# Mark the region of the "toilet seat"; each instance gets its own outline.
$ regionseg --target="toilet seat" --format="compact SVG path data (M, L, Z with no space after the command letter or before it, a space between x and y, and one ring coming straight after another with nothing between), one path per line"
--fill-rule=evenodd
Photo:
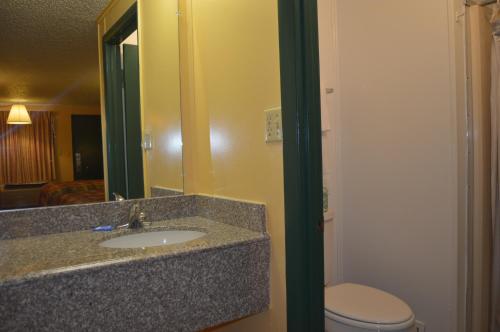
M375 330L388 331L401 330L410 327L414 324L415 317L412 311L408 305L397 297L385 292L371 287L350 283L346 283L325 289L325 317L349 326Z
M399 331L411 327L414 323L415 317L413 316L407 321L399 323L391 324L381 324L371 323L360 321L355 320L345 317L338 315L327 310L325 310L325 316L330 319L334 321L342 323L348 326L378 331Z

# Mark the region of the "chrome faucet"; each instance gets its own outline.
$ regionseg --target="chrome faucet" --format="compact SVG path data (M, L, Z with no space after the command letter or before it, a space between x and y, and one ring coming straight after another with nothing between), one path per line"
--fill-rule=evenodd
M119 194L115 192L112 193L114 197L115 202L116 201L123 201L125 200L124 197Z
M134 204L131 208L131 209L129 213L128 221L126 224L118 226L117 228L139 229L144 227L145 219L146 216L145 213L139 210L139 206L138 204Z

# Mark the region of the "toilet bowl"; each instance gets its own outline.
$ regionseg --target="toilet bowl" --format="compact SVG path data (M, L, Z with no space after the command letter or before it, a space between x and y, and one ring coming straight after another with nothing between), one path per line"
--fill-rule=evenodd
M330 287L325 288L325 332L367 332L372 331L412 332L415 331L415 317L410 307L403 301L395 296L380 290L370 287L357 284L346 283Z

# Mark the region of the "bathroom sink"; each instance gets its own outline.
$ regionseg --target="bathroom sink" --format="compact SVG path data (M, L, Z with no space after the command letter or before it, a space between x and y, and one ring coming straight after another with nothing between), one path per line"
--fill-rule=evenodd
M197 231L181 230L168 230L164 231L157 231L121 236L104 241L99 244L100 246L110 248L141 248L177 244L197 239L207 234L205 233Z

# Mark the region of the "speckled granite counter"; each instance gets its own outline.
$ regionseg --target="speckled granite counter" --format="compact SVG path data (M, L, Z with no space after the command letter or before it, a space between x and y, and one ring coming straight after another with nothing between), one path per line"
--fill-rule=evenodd
M212 248L219 248L247 242L262 240L266 235L242 228L212 221L208 219L199 217L188 217L153 223L152 227L148 227L141 230L119 230L111 232L100 232L84 231L55 234L0 241L0 283L33 278L42 275L89 267L89 264L111 264L119 262L158 256L169 256L188 253ZM98 243L114 237L142 232L161 230L159 229L196 230L207 234L199 239L179 244L151 247L142 249L117 249L101 247Z
M108 331L196 331L228 321L264 311L269 307L269 285L270 239L266 233L215 221L200 216L189 216L168 220L154 222L152 228L195 230L206 232L205 236L186 243L138 249L114 249L101 247L97 244L106 239L135 231L123 230L107 233L95 233L88 230L0 240L0 331L87 331L91 330Z

